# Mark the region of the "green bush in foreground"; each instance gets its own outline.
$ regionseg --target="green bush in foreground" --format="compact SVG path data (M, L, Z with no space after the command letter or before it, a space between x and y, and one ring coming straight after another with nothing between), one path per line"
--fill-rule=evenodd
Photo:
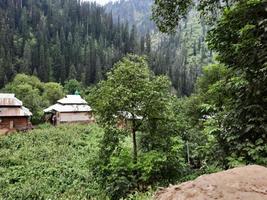
M103 136L103 130L96 125L62 125L57 127L53 127L48 124L42 124L36 129L27 133L19 133L4 137L0 137L0 199L55 199L87 199L104 200L109 199L101 188L97 180L99 178L93 175L95 164L98 160L99 148L99 143ZM145 193L135 193L126 198L132 200L147 200L152 198L152 191Z
M103 195L90 170L91 165L96 158L98 150L98 142L102 136L102 130L96 126L76 125L64 125L56 128L48 126L43 126L40 128L25 134L16 134L0 138L0 199L89 199L93 197L97 199L107 199Z

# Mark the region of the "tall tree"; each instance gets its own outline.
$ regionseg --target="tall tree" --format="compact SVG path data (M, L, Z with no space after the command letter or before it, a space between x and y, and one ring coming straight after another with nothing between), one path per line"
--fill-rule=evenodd
M26 74L30 74L31 72L32 63L32 59L31 46L29 42L27 41L25 44L23 52L23 64L21 68L21 72L25 73Z
M226 132L221 137L228 141L226 145L228 154L234 154L238 157L242 157L247 162L259 162L260 157L266 157L267 142L267 110L266 112L267 102L266 100L267 90L265 86L267 84L266 61L266 53L267 49L266 44L266 30L264 27L267 12L265 8L267 7L267 2L261 1L252 1L246 0L239 3L225 12L217 24L209 33L208 40L210 48L218 53L220 62L224 63L228 68L232 70L233 77L226 81L229 91L231 91L231 103L229 109L228 114L224 119L224 125Z
M112 70L108 75L107 80L100 82L92 93L91 102L93 103L96 110L101 117L100 121L104 124L111 126L116 126L118 118L113 116L121 116L129 119L133 122L130 128L132 136L133 160L135 164L138 160L138 150L136 136L137 132L147 120L159 120L164 118L167 110L168 102L170 99L169 89L170 87L170 83L166 76L154 76L149 70L147 61L141 57L129 55L116 64Z
M149 31L146 35L146 42L145 40L146 46L146 54L149 55L150 55L151 49L151 39Z

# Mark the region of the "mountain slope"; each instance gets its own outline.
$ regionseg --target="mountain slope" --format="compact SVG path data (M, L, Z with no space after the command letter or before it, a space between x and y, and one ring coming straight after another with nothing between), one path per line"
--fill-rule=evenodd
M212 62L212 54L208 49L204 39L207 32L207 27L200 19L197 13L193 10L188 14L187 19L184 19L180 24L175 35L168 35L159 33L154 23L151 19L153 0L122 0L115 3L110 3L105 6L106 11L114 13L113 14L114 19L119 18L120 20L136 27L140 35L144 35L148 32L150 32L150 38L153 51L150 55L150 63L153 69L156 74L165 74L169 76L178 95L190 95L193 90L197 78L201 73L202 66L206 65Z
M114 18L118 19L118 18L123 22L128 22L130 26L135 25L140 33L143 35L146 33L151 31L155 29L155 27L154 23L151 19L151 8L153 4L154 0L141 0L143 1L137 0L122 0L115 2L111 2L105 5L105 8L107 12L112 12Z
M128 26L120 23L113 22L112 15L104 12L103 8L93 3L86 2L82 3L78 0L61 1L41 0L28 0L18 1L0 0L0 87L2 87L14 77L18 73L33 74L37 76L44 82L55 81L63 83L67 80L75 78L87 85L93 84L101 80L107 70L111 68L115 62L128 53L139 53L139 45L134 44L140 39L130 34Z

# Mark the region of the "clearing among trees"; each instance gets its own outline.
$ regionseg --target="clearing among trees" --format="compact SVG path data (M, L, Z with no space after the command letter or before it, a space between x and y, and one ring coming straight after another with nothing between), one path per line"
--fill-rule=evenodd
M249 166L236 168L221 172L201 176L195 180L186 182L176 186L172 186L168 188L162 190L157 193L155 199L158 200L211 200L219 199L222 200L232 200L236 199L243 200L267 200L267 168L261 166L255 165Z

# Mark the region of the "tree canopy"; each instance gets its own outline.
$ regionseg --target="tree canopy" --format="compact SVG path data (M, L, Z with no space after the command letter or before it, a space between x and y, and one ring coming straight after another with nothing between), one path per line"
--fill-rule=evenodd
M105 123L112 124L116 126L118 118L120 114L127 115L129 114L132 125L131 129L134 141L134 159L137 160L137 151L135 135L145 120L166 118L166 113L169 102L170 94L169 95L170 87L170 82L166 76L156 76L149 70L147 61L144 58L132 55L129 55L117 63L116 63L112 71L107 74L107 80L100 82L96 89L92 93L94 94L92 102L94 102L94 107L100 116L100 120Z
M224 8L228 8L236 2L240 0L200 0L196 1L190 0L156 0L153 9L153 19L158 27L162 32L175 32L177 26L182 19L186 18L189 11L196 5L201 15L205 18L207 22L214 23L218 19Z
M267 113L266 109L267 105L266 97L267 93L266 84L267 84L266 61L266 53L267 49L266 44L266 30L264 27L267 12L266 10L267 2L258 0L249 0L239 2L229 9L225 10L222 17L214 28L210 30L208 38L207 38L210 48L218 52L218 60L226 65L232 72L231 76L225 81L226 87L230 93L231 106L229 105L227 114L224 118L224 133L221 137L228 141L226 146L229 154L233 154L249 162L254 162L261 157L266 157L267 125L266 127Z
M229 166L229 160L246 163L266 163L267 133L266 121L267 117L266 110L267 105L266 98L267 93L266 88L266 43L266 10L267 2L260 0L247 0L245 1L200 1L198 5L199 9L203 12L218 8L214 4L219 5L220 12L212 28L208 31L207 41L210 48L218 54L217 59L226 69L222 68L217 64L203 69L204 77L200 78L198 82L198 96L192 96L191 101L198 99L200 104L195 111L200 114L195 117L208 117L207 122L203 123L209 128L203 129L213 134L222 150L222 155L224 166ZM155 2L154 15L155 21L161 30L166 32L174 30L179 20L190 8L192 2L188 1L176 1L172 4L168 1L159 1ZM172 18L177 19L172 23L168 23ZM166 6L163 2L169 2ZM202 124L195 121L198 125Z
M151 182L161 181L159 177L162 177L162 180L171 179L180 175L180 171L173 171L173 173L166 173L166 168L172 170L174 166L184 167L182 163L183 158L182 153L183 143L177 135L177 126L172 108L172 104L174 96L171 95L171 84L169 80L166 76L155 76L153 72L149 69L148 64L145 58L134 55L128 55L118 62L114 67L107 75L107 79L99 83L95 88L90 91L88 99L99 116L99 120L105 128L105 132L100 153L101 161L97 164L98 168L97 173L101 178L103 186L111 196L111 199L118 199L126 194L130 190L138 187L143 184L143 187L147 187ZM123 142L127 136L131 136L131 146L124 146ZM121 177L123 173L125 178L124 182L126 186L122 186ZM124 123L123 126L118 126L121 119ZM150 166L151 170L145 171L146 167ZM108 173L113 175L109 177L105 176ZM132 151L132 157L128 154ZM112 189L120 187L115 191ZM126 167L121 168L122 165Z
M43 109L55 103L59 99L63 97L64 95L63 87L58 83L53 82L45 83L41 82L37 77L23 74L17 74L15 78L2 89L3 92L14 93L18 99L22 101L24 106L30 109L33 114L32 121L34 124L43 123L43 114L44 116Z

